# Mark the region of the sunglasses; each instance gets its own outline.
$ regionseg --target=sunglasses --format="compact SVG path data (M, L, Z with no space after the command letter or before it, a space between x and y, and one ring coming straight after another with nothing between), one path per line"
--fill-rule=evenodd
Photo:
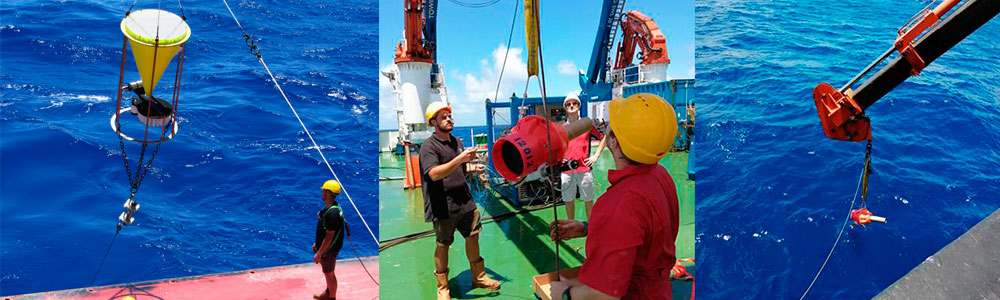
M566 103L564 106L577 106L581 105L577 102L568 102L570 103Z

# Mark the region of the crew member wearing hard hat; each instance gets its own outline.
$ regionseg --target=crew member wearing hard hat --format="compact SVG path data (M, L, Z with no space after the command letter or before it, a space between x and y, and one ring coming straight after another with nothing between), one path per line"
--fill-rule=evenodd
M591 168L598 159L606 145L606 138L594 126L590 131L569 141L564 156L564 160L577 161L579 165L576 169L564 171L561 175L562 200L566 203L566 213L569 220L575 220L575 200L579 198L584 200L586 213L585 217L589 218L592 209L595 192ZM571 93L565 98L563 103L567 118L566 125L580 119L581 102L576 93ZM600 139L597 151L591 154L590 139Z
M608 178L611 185L596 203L590 223L571 220L558 220L553 223L552 238L568 239L586 236L586 257L577 280L553 282L551 286L552 298L558 299L671 299L670 271L675 263L675 240L678 228L678 198L674 182L665 168L657 162L670 151L677 130L676 117L673 110L662 98L649 94L638 94L625 99L615 99L609 104L610 120L608 146L615 160L615 169L609 171Z
M341 191L340 183L335 180L327 180L322 187L322 199L326 206L317 214L318 218L316 233L316 241L313 246L314 256L314 262L322 265L322 269L327 283L327 289L321 293L314 295L314 299L335 299L338 285L334 270L337 256L342 247L345 235L349 234L343 214L336 199Z
M465 238L465 248L470 267L473 288L485 288L489 290L499 290L501 283L486 275L484 259L480 256L478 235L481 229L480 213L472 197L465 180L465 173L482 173L484 168L481 164L474 167L466 164L476 157L476 148L463 149L462 141L450 133L454 127L454 120L451 114L451 107L441 102L433 102L426 108L426 119L429 126L435 128L434 134L423 142L420 148L420 169L422 174L425 221L433 223L437 245L434 253L435 275L437 282L437 299L450 299L450 290L448 284L448 252L456 230Z

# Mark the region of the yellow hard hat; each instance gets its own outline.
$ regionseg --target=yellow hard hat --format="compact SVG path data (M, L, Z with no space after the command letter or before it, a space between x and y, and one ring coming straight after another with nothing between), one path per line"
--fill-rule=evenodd
M427 106L426 110L426 121L428 124L430 120L434 118L437 113L442 110L446 110L451 111L451 107L443 102L432 102Z
M322 187L323 190L327 190L335 194L340 194L341 192L341 186L339 182L335 180L327 180Z
M651 94L636 94L624 99L619 98L611 101L609 105L609 122L612 130L624 155L630 159L643 164L654 164L667 155L674 142L677 131L677 123L674 109L661 97Z

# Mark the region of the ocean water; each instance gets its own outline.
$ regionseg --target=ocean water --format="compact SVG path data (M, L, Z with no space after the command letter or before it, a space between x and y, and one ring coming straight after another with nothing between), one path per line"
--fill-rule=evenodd
M183 9L192 30L185 59L179 105L180 131L174 139L163 143L135 198L141 205L134 224L122 229L94 286L310 262L317 213L322 207L319 188L331 175L262 66L250 55L242 35L222 1L183 1ZM0 198L1 251L0 294L9 295L89 286L115 231L118 216L128 195L128 182L118 139L108 124L114 108L122 41L119 24L132 1L3 1L0 7ZM262 55L369 224L377 235L377 117L376 74L378 5L372 0L329 1L231 0L229 5L262 50ZM344 196L340 198L360 256L377 255L377 246ZM138 1L134 10L159 7L178 14L177 2ZM173 67L169 68L155 91L162 97L172 94ZM138 80L132 56L128 54L125 82ZM126 141L130 166L134 168L139 146ZM126 114L121 123L137 128L138 119ZM339 258L355 256L346 244Z
M457 126L453 129L452 134L457 137L461 139L465 147L471 147L473 140L473 135L484 134L488 133L488 127L484 125L480 126ZM507 124L499 124L494 127L494 138L497 140L501 133L507 128L511 126Z
M473 140L473 135L483 134L487 133L488 129L486 125L478 125L474 126L455 126L452 131L451 134L462 140L464 147L471 147ZM495 139L507 128L511 126L508 124L498 124L494 127ZM379 131L396 131L396 129L385 129Z
M841 86L890 46L898 27L927 3L922 1L717 1L697 1L697 73L699 93L697 215L698 294L700 299L799 299L825 258L845 218L863 166L865 144L830 140L822 134L811 91L821 81ZM870 299L1000 206L1000 88L995 84L1000 78L1000 19L995 18L915 77L905 82L867 110L872 119L874 140L868 207L873 213L887 217L889 223L849 229L807 298L812 299Z

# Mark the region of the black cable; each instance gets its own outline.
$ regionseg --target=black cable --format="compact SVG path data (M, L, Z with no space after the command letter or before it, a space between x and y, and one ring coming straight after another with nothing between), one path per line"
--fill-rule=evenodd
M180 0L178 0L178 5L180 9L182 16L182 20L186 21L186 16L185 14L182 6Z
M122 227L121 223L118 223L116 227L116 231L112 240L107 249L103 259L102 260L97 271L94 276L90 285L93 285L105 262L114 242Z
M379 283L368 270L363 261L361 260L359 255L354 246L348 230L347 229L346 235L353 251L354 251L356 258L362 266L365 271L371 279L376 285L376 286L380 286ZM345 230L347 227L347 225L345 221Z
M126 16L128 16L133 8L134 8L134 6L137 2L139 0L137 0L133 1L133 2L129 8L126 13Z
M395 246L418 239L430 236L433 234L433 230L427 230L425 231L417 232L381 241L380 242L379 252L381 252ZM485 217L481 219L481 223L498 222L519 215L546 209L550 206L556 206L564 204L562 201L557 203L552 203L532 208L525 208L509 212L494 216Z
M866 203L868 188L868 176L873 172L870 166L871 160L871 152L872 146L870 138L867 143L866 150L865 160L864 165L864 170L862 182L862 202L861 206L866 208Z

